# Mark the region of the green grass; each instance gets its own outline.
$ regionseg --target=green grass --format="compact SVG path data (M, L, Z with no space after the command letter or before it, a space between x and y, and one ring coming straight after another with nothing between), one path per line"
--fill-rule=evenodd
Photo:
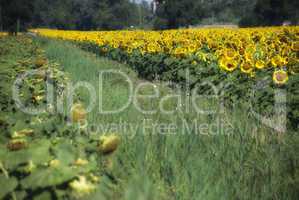
M115 177L113 182L107 177L100 180L104 183L100 198L107 199L141 200L160 199L176 199L185 200L194 199L213 200L226 199L296 199L299 195L299 136L288 134L279 139L274 132L260 125L245 112L240 109L228 110L224 114L208 115L196 115L193 111L187 112L178 112L168 115L158 112L152 115L145 115L137 111L131 104L125 111L118 114L106 115L101 114L94 108L87 118L90 124L101 124L118 123L120 119L129 123L140 124L145 119L150 119L160 123L174 123L179 127L173 135L154 134L152 130L144 130L140 128L134 131L122 132L122 144L113 158L114 165L111 169L111 176ZM108 69L120 70L127 74L133 81L135 88L139 82L147 82L139 79L136 73L127 66L91 54L83 51L69 43L38 38L35 41L41 44L51 62L57 62L61 64L62 70L69 74L70 79L75 83L79 81L86 81L95 87L99 97L99 88L98 75L101 70ZM115 75L105 76L102 93L104 97L103 104L105 108L115 108L125 103L128 96L128 90L126 86L126 81ZM181 119L185 119L189 126L195 118L201 123L211 124L220 119L231 126L231 135L201 135L192 130L190 134L184 134L183 124ZM166 87L161 83L155 83L163 95L158 99L140 102L144 108L155 108L159 100L164 95L175 92ZM77 91L79 99L86 105L89 101L89 95L82 89ZM151 93L152 87L142 89L141 93L146 94ZM175 101L168 101L166 107L175 108ZM208 102L204 102L207 107L211 106ZM104 134L100 130L97 134Z

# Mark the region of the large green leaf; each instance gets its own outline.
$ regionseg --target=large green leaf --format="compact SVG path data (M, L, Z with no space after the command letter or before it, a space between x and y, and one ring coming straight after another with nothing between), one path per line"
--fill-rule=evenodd
M11 192L17 187L18 183L17 179L13 177L11 178L7 178L3 175L0 175L0 187L1 185L0 194L0 199L1 199Z
M51 186L59 185L68 181L75 177L77 175L77 171L69 167L63 166L59 167L53 167L45 168L37 170L27 177L21 181L21 184L24 188L29 189L43 188Z
M5 161L4 161L6 168L11 169L13 169L19 165L22 164L29 162L31 160L35 165L42 164L50 160L50 154L49 150L50 146L50 142L47 140L43 139L43 140L36 141L29 145L29 148L15 152L8 152L5 156Z
M44 193L37 195L38 196L34 197L34 200L51 200L52 198L52 197L50 192L42 192Z
M53 151L57 159L64 163L66 165L73 163L75 161L77 152L75 147L69 142L67 141L62 141L64 142L57 144L54 148L53 146Z

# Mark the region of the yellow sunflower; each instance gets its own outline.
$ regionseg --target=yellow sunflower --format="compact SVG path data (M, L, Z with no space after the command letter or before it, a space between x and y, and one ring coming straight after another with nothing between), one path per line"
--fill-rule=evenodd
M95 185L88 181L85 176L78 176L79 180L75 180L71 182L70 183L69 185L71 189L75 192L76 196L81 197L82 197L89 194L95 190L96 189Z
M195 44L191 44L189 45L188 46L188 52L193 53L197 50L197 46Z
M225 59L227 58L222 58L222 60L221 58L219 62L220 68L221 68L227 71L231 72L235 70L238 66L238 64L235 60Z
M286 71L282 70L278 70L274 72L273 75L273 79L274 83L279 84L277 85L282 85L286 83L288 80L288 73Z
M297 41L292 43L291 48L293 51L298 52L299 50L299 42Z
M177 57L184 57L187 52L185 48L181 47L179 47L174 50L174 55Z
M226 58L230 60L234 59L239 55L238 52L235 51L231 49L226 49L228 50L225 50L223 54Z
M106 47L104 47L99 50L103 53L107 53L108 52L108 48Z
M271 64L275 67L281 67L286 65L287 64L287 60L279 55L276 56L271 59Z
M13 139L20 138L24 138L25 136L29 136L33 135L34 131L31 129L25 129L18 131L14 131L13 135L12 133L12 137Z
M249 74L253 71L253 64L249 62L243 61L245 62L242 62L240 67L242 72Z
M265 61L259 60L255 62L255 67L258 69L262 69L266 67L266 63L264 62Z
M79 166L83 166L88 164L89 163L88 160L83 159L79 158L74 162L74 165Z
M87 113L83 105L79 103L74 105L73 105L71 109L72 122L73 121L75 123L82 122L86 119Z
M103 136L100 138L99 149L101 152L105 154L109 154L115 151L119 145L120 143L120 139L119 137L114 135L109 135L111 136Z

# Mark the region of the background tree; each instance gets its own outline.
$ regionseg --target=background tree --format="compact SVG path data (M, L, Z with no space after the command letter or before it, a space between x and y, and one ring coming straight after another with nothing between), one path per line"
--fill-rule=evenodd
M32 15L33 9L33 5L34 1L22 0L0 0L1 14L3 16L1 16L3 27L11 33L15 34L17 31L24 30L26 26L27 23L30 22Z
M94 30L105 30L126 29L131 27L142 28L152 28L152 23L155 29L170 29L195 25L216 24L221 23L238 24L242 26L256 26L261 25L265 26L274 25L280 25L285 21L289 21L293 24L297 24L299 19L299 1L293 0L219 0L215 1L207 0L154 0L159 3L156 12L152 13L148 2L138 0L35 0L0 0L0 28L12 32L19 30L24 30L28 27L39 27L63 29Z
M163 0L159 1L158 2L158 6L156 14L155 27L155 28L159 29L170 28L176 28L196 24L203 15L203 11L199 2L200 1L188 0L183 1L177 0L169 0L161 1Z
M128 27L132 25L136 25L138 21L138 10L136 4L128 0L63 0L65 1L57 0L36 0L35 5L35 11L33 23L33 27L42 26L53 28L66 29L92 30L101 29L120 29Z
M257 0L257 1L252 12L248 12L240 22L241 27L242 26L261 26L282 25L284 21L288 21L293 24L297 24L298 23L299 11L299 1L291 0Z

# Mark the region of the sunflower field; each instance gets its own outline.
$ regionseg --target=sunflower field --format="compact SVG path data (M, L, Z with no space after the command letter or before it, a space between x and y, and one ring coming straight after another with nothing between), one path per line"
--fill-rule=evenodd
M266 87L258 89L253 98L253 107L260 112L273 113L273 104L274 90L278 88L286 89L288 93L288 125L293 129L298 129L296 120L299 116L299 111L295 100L299 98L297 87L299 81L298 77L299 67L299 26L292 27L269 27L261 28L219 29L215 28L207 29L187 29L160 31L96 31L90 32L41 29L30 30L41 36L46 37L71 41L84 49L95 53L130 65L138 72L140 76L149 80L156 80L171 81L183 85L187 81L186 74L188 74L189 87L193 88L204 81L209 81L216 85L222 84L230 85L225 89L224 96L227 104L231 105L252 99L252 89L258 82L268 79L268 83ZM201 87L199 92L205 94L211 93L208 87Z
M98 32L63 31L39 29L34 31L43 36L79 42L89 42L98 45L103 53L108 53L112 49L118 49L123 51L130 55L138 51L141 55L150 54L164 54L176 58L192 58L192 64L196 65L197 63L202 61L208 63L216 61L220 68L228 72L232 72L236 70L241 70L241 72L254 76L256 71L271 67L279 70L288 67L290 74L294 73L293 68L298 62L299 40L299 27L291 27L287 28L277 27L271 28L233 29L189 29L185 30L155 31L120 31Z
M269 28L235 29L190 29L159 31L122 31L88 32L41 29L31 30L34 34L22 34L4 37L6 33L0 33L0 111L0 186L0 199L100 199L105 196L103 199L169 199L175 195L177 199L198 199L198 193L205 199L216 199L220 196L224 199L296 199L298 195L298 135L298 128L299 110L298 45L299 27L273 27ZM107 69L126 70L135 84L153 81L165 95L170 90L187 92L194 89L200 94L213 95L215 91L210 85L217 87L228 112L201 117L202 122L211 123L219 118L225 118L233 128L232 135L210 135L184 134L173 137L166 135L156 136L153 130L136 130L136 136L125 135L135 131L113 132L109 129L85 129L86 122L99 124L117 121L124 115L129 121L140 123L146 117L131 107L123 113L111 116L100 116L97 110L88 113L85 106L89 99L84 92L78 91L73 95L74 103L59 113L53 105L63 104L60 100L68 96L68 84L80 81L90 81L91 85L99 86L97 76L102 67ZM287 129L285 134L274 135L275 131L267 127L259 126L261 122L250 116L252 110L264 116L275 116L277 104L274 100L278 92L286 94ZM117 105L126 93L125 83L118 77L107 77L102 94L108 94L106 106ZM161 123L174 121L181 126L181 122L176 120L183 115L187 120L198 119L198 113L176 111L172 116L161 113L146 116ZM44 108L44 112L34 115L24 113L12 93L12 86L18 89L20 99L24 106L36 109ZM50 105L47 94L48 90L45 80L53 84L53 92L56 97ZM19 82L20 75L28 71L41 71ZM155 108L158 104L150 99L150 106ZM173 83L162 89L164 81ZM177 133L183 133L184 129L180 126ZM148 106L146 101L140 101L143 105ZM167 106L173 106L171 101Z

